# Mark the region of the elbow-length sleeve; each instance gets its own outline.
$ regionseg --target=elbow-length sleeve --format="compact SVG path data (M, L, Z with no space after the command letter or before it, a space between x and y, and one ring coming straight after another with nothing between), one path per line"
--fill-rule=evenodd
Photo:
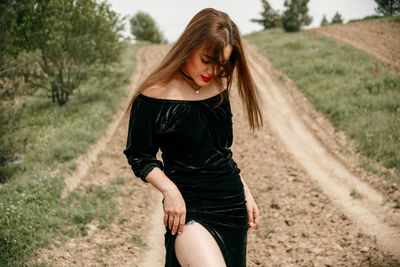
M137 97L133 103L130 113L128 132L126 147L123 152L127 158L129 164L136 177L140 178L147 183L146 177L153 168L157 167L163 170L163 163L155 158L159 148L159 144L157 140L154 127L155 123L154 113L152 103L147 102L142 100Z

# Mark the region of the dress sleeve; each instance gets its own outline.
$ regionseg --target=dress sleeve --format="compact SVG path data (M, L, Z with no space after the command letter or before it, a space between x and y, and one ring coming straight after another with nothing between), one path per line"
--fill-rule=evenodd
M140 178L147 183L146 177L153 168L157 167L163 170L163 163L155 158L159 148L159 144L156 137L154 127L155 121L152 103L147 102L142 100L137 97L132 105L130 113L128 133L126 145L126 148L123 152L127 158L129 164L136 177Z

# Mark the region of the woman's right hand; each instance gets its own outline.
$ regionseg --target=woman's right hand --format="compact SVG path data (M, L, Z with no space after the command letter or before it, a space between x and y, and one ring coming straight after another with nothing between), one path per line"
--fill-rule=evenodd
M170 189L163 192L164 200L164 226L168 226L172 231L173 236L178 232L178 234L183 233L186 216L186 207L185 202L178 188L176 186Z

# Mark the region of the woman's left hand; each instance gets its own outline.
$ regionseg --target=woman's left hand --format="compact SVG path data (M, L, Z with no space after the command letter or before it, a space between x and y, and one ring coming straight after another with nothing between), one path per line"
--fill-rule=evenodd
M254 227L258 225L259 219L259 210L255 202L253 197L249 191L248 191L246 192L245 193L245 197L247 202L246 204L248 215L248 222L250 226L249 230L253 229Z

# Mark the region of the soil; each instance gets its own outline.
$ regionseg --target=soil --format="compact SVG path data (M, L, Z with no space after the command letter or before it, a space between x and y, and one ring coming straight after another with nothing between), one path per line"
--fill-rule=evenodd
M264 126L261 130L253 132L249 129L243 107L234 86L231 93L234 132L233 157L241 170L241 175L249 186L261 212L260 224L248 233L247 266L400 266L400 211L392 208L394 202L388 201L370 185L380 177L372 177L356 167L359 160L351 143L343 133L336 132L325 116L317 112L289 79L283 82L278 79L282 74L271 68L270 62L250 46L246 46L249 64L256 83L259 87L264 110ZM126 141L128 118L127 114L117 113L115 127L108 129L103 148L90 150L86 156L95 160L79 162L84 165L65 182L72 181L66 188L67 192L77 187L86 188L91 185L107 185L118 176L130 178L127 184L118 186L121 191L134 193L120 194L114 198L118 204L119 215L109 229L100 229L96 220L88 224L89 232L85 237L77 238L39 250L32 262L44 262L56 266L163 266L164 253L161 194L151 186L134 177L122 152ZM132 93L134 86L163 58L170 46L152 46L139 49L136 70L127 93ZM133 235L140 237L145 243L129 241ZM121 105L119 112L126 107L128 96ZM348 150L352 153L340 153Z
M340 25L330 25L318 28L312 29L317 32L351 45L370 54L378 60L382 62L394 73L400 74L400 23L392 22L380 22L372 21L370 22L363 22L351 23Z

